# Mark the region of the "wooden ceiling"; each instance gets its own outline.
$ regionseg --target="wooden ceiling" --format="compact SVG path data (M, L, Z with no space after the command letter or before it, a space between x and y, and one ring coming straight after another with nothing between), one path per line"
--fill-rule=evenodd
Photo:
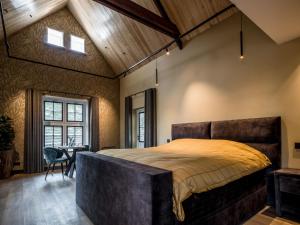
M52 13L62 8L66 5L74 16L82 26L111 66L116 74L120 73L158 49L170 42L173 39L165 35L114 11L92 0L3 0L4 15L8 34L10 35ZM160 0L172 22L176 24L181 34L190 29L202 21L213 15L231 4L228 0ZM235 13L237 10L232 8L206 25L200 28L184 38L182 43L186 44L188 40L207 29L213 25L218 23ZM158 10L152 0L132 0L136 3L153 12L158 15L160 15ZM0 32L0 39L4 33Z
M3 5L6 28L8 35L10 35L22 29L59 10L66 6L68 0L1 0ZM3 37L2 26L1 27L0 39L4 38Z

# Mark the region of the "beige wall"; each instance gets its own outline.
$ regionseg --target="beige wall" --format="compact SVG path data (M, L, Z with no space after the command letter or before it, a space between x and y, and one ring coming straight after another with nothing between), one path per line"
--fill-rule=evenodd
M4 47L1 42L0 49L0 114L4 114L10 116L14 121L14 126L16 133L15 146L20 155L21 169L23 164L24 150L24 131L25 109L25 89L30 88L55 92L64 92L98 97L100 101L100 136L100 147L109 146L119 146L119 80L109 80L80 73L70 71L16 60L7 58ZM106 62L103 57L66 8L57 13L46 18L26 29L9 38L11 46L11 51L14 56L19 56L46 62L57 65L61 65L86 71L93 72L104 75L111 72L110 66ZM80 36L85 38L86 42L86 55L79 55L66 49L59 49L47 46L43 40L47 26Z
M171 52L171 56L163 56L158 59L159 81L158 94L158 144L166 143L167 138L170 138L171 124L175 123L232 119L273 116L282 116L283 122L283 166L300 167L300 152L296 152L293 147L295 141L300 141L300 39L281 45L276 44L249 20L245 20L244 30L245 40L245 61L239 61L239 15L235 15L194 39L181 51L177 49ZM151 62L120 81L120 116L121 145L124 146L124 96L155 86L155 63Z

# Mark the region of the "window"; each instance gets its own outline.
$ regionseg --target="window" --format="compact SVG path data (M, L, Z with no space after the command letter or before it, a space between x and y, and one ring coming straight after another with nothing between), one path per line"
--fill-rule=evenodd
M55 147L60 146L62 145L63 135L62 136L63 130L62 132L63 128L62 126L44 126L44 146L47 147Z
M140 142L144 142L144 111L139 111L138 114L138 141Z
M82 38L72 35L71 36L71 50L83 53L85 53L85 40Z
M63 36L64 36L63 32L58 31L50 28L48 28L47 39L47 43L50 44L61 47L64 47L64 40Z
M51 146L56 147L64 145L73 146L77 146L88 145L89 136L88 121L88 100L67 98L63 98L51 96L43 96L43 109L44 141L44 146L47 147Z
M136 147L139 148L144 148L144 136L145 138L144 129L144 125L145 123L144 118L145 114L144 112L144 108L139 108L135 110L134 116L134 120L133 125L135 127L136 133L135 131L133 135L136 143Z
M83 111L83 105L81 104L67 104L67 108L68 112L67 115L67 119L68 121L72 121L81 122L82 121Z
M83 142L83 127L79 126L80 127L68 126L67 131L68 146L78 146L83 145L82 140Z
M44 103L44 117L46 121L62 121L63 113L63 103L60 102L46 101Z

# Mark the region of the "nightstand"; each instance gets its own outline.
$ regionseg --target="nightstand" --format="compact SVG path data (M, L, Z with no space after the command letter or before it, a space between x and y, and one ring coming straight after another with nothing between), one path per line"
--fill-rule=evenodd
M279 217L280 216L284 213L286 213L300 216L300 169L281 169L276 171L275 170L274 176L275 174L275 178L274 181L275 183L276 213Z

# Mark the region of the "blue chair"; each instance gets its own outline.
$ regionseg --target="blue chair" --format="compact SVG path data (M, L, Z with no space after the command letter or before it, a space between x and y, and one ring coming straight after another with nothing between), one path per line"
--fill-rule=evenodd
M47 165L47 170L45 178L46 181L48 174L52 164L53 168L52 166L52 174L56 163L60 163L61 165L62 175L64 180L63 162L64 164L64 161L67 165L68 158L64 156L62 155L64 155L63 151L62 151L59 149L51 147L45 147L43 150L45 161L46 159Z
M91 151L91 150L89 145L84 145L84 151Z

